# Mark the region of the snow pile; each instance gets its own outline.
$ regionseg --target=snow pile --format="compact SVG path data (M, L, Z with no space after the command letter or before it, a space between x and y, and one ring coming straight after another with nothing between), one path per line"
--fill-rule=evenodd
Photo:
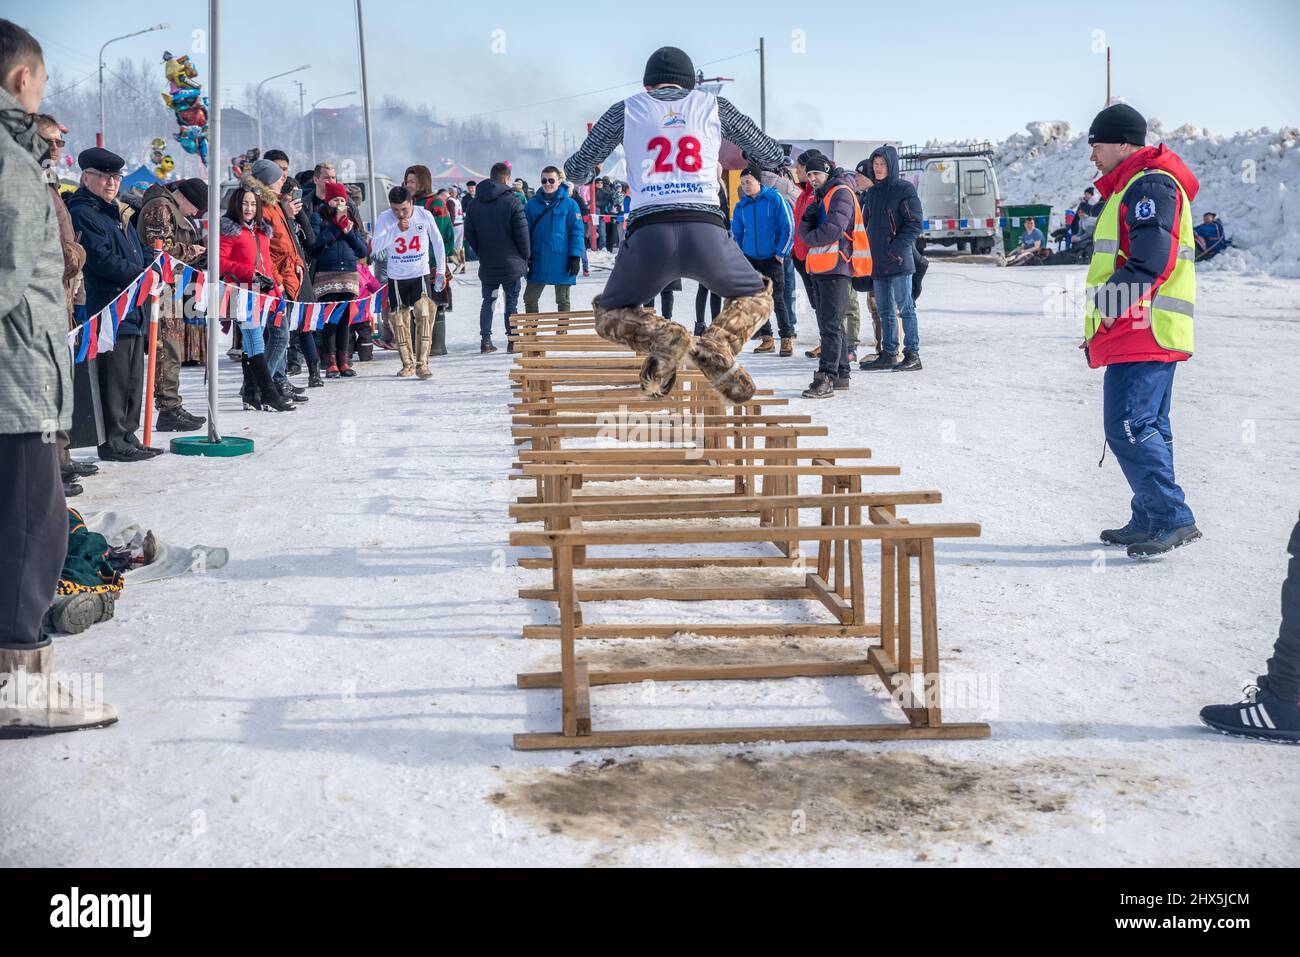
M1300 129L1289 127L1276 131L1265 128L1224 137L1188 124L1167 132L1158 120L1149 121L1148 142L1153 145L1163 142L1180 155L1200 180L1201 189L1193 205L1197 224L1205 211L1217 213L1234 245L1199 268L1208 270L1261 271L1284 277L1300 277ZM1068 123L1061 121L1039 121L1026 124L1026 132L1015 134L996 146L994 158L1003 204L1047 203L1058 213L1077 202L1084 187L1096 178L1085 133L1073 134Z

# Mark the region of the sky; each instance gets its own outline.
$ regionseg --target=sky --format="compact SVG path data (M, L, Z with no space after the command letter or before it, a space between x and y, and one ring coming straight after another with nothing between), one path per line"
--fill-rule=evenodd
M1105 103L1105 46L1111 47L1113 91L1168 129L1187 123L1225 134L1252 128L1300 125L1300 75L1293 50L1300 37L1300 4L1287 0L1155 4L929 0L924 4L818 6L756 0L733 5L667 1L590 5L574 16L572 5L498 0L483 12L471 5L397 0L363 0L372 107L388 93L434 107L440 119L481 114L540 139L545 124L557 131L550 142L558 155L566 135L576 140L611 103L638 90L646 57L659 45L679 45L708 76L729 76L722 95L759 119L758 37L765 37L767 130L779 139L1000 140L1034 120L1066 120L1079 131ZM267 86L297 97L296 78L306 86L306 102L360 88L353 0L315 0L308 5L222 0L222 90L227 104L245 108L245 89L272 74L308 63L310 69ZM36 34L60 83L94 82L98 49L107 39L166 19L169 29L113 43L105 57L157 58L162 90L161 51L189 52L209 93L211 73L204 43L208 4L190 0L145 6L71 0L39 5L0 0L0 11ZM359 103L358 97L339 97L325 106Z

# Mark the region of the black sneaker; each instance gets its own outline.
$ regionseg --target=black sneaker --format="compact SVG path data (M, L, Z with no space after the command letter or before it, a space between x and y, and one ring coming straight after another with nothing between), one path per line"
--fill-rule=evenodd
M189 416L180 409L169 409L159 412L155 426L155 430L159 432L185 432L197 430L207 420L201 419L195 421L195 417Z
M921 361L918 352L905 349L903 359L901 362L894 366L894 371L917 371L922 369Z
M1202 538L1202 534L1193 523L1176 529L1156 529L1143 541L1130 545L1127 550L1127 555L1131 558L1143 560L1162 555Z
M1151 531L1147 529L1138 529L1131 521L1123 527L1116 529L1105 529L1100 534L1100 540L1105 544L1124 547L1145 541L1151 537Z
M1275 695L1266 690L1250 685L1245 688L1243 700L1236 704L1206 706L1200 712L1200 720L1208 727L1227 735L1300 745L1300 701Z
M497 350L490 339L482 339L480 347L480 353L482 354L495 353Z
M803 398L816 399L825 398L833 396L835 390L834 381L830 376L819 372L815 374L810 387L802 392Z
M85 488L75 481L63 480L63 487L65 498L71 497L82 494Z
M84 477L93 475L99 472L98 466L93 463L85 461L71 460L68 464L62 467L64 471L73 475L80 477Z
M144 451L133 446L127 446L120 449L113 449L105 447L101 447L98 453L101 460L117 462L137 462L152 459L153 456Z
M872 360L860 363L859 367L861 371L875 372L884 371L893 371L899 364L898 360L892 354L882 353Z
M180 414L185 418L195 424L196 427L203 426L206 422L206 417L196 415L183 408L179 409Z
M151 458L163 454L164 450L160 448L155 448L151 446L145 446L137 440L129 443L131 447Z
M833 381L833 387L834 391L845 391L849 390L851 381L850 376L846 375L844 376L837 376Z

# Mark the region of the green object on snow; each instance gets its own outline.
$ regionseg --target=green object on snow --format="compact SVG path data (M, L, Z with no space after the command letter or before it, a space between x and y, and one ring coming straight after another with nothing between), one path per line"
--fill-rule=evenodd
M201 435L172 438L170 445L171 453L181 455L194 455L214 457L232 457L250 454L254 451L254 440L241 437L225 437L214 443Z

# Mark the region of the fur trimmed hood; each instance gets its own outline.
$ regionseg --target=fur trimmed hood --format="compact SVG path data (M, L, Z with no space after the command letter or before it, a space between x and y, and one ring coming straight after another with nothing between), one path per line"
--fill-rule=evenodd
M227 216L222 215L220 222L220 235L225 236L238 236L244 227L240 224L236 223ZM259 225L259 230L269 237L273 234L273 228L269 223L262 221Z

